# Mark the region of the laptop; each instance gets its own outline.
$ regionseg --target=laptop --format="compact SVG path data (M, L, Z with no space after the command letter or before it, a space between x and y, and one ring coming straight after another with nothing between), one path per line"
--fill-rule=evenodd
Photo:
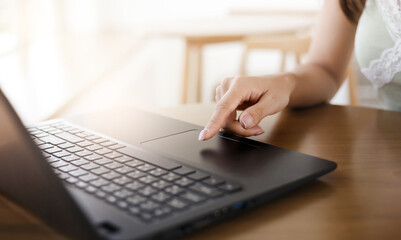
M203 127L138 110L122 108L65 119L56 119L33 126L25 127L0 89L0 193L30 212L60 233L72 239L169 239L176 238L235 215L254 207L334 170L337 163L221 132L209 141L200 142L196 139Z

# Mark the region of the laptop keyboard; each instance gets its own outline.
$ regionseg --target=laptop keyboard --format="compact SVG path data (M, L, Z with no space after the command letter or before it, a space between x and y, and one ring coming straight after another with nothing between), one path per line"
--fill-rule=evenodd
M241 190L241 186L214 175L171 161L164 161L156 158L146 161L142 154L135 149L62 122L58 122L53 124L27 128L32 137L56 173L63 181L87 192L98 198L127 212L138 219L147 223L173 216L178 213L210 202Z

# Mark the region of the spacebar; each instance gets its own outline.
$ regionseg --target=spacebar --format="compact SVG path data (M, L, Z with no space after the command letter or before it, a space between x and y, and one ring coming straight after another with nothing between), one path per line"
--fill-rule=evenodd
M170 160L158 158L157 157L132 148L126 147L116 150L117 151L123 154L127 155L131 157L138 158L151 164L156 165L167 170L170 170L175 169L181 167L181 165Z

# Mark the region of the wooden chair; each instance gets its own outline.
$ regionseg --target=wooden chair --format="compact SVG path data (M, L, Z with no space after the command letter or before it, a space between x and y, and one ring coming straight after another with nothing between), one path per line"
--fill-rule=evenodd
M280 72L284 72L286 64L287 58L287 54L291 53L295 54L297 66L301 63L301 56L307 53L312 39L311 40L310 34L306 35L292 34L286 34L288 35L265 36L252 37L248 37L243 39L243 43L245 48L243 53L240 71L241 75L247 75L246 69L250 51L258 49L274 49L282 51L282 56L280 68ZM353 68L351 63L348 69L348 81L349 87L350 101L351 105L358 105L358 96L356 79Z

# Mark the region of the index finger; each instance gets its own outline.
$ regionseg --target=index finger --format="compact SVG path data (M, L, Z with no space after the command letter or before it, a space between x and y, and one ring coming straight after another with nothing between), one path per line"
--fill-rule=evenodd
M224 124L232 112L235 111L241 101L241 98L237 96L236 91L229 90L217 104L214 112L211 118L205 128L201 132L199 136L199 140L207 140L217 134Z

